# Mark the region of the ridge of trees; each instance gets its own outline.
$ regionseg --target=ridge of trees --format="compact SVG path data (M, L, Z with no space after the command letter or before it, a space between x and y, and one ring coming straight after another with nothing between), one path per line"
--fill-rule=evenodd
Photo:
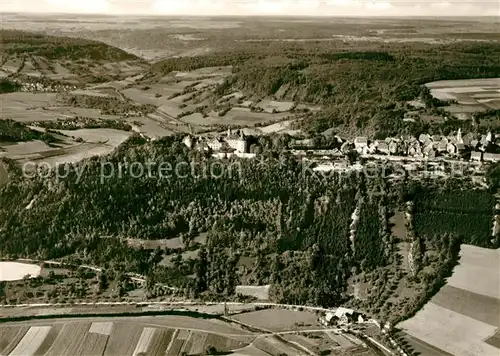
M0 142L20 142L34 140L39 140L43 141L47 143L54 143L58 141L54 136L49 133L41 132L34 130L28 127L24 124L10 119L0 119Z
M86 59L100 61L116 61L133 60L142 61L139 57L101 42L77 38L52 36L39 34L23 31L1 29L0 34L2 40L3 50L6 54L27 55L32 55L41 56L51 60L57 59L74 60L79 60Z

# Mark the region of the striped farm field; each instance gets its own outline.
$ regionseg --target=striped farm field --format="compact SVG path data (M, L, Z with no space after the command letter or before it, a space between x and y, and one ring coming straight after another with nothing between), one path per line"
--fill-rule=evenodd
M196 333L193 333L191 337L192 345L189 351L189 354L201 354L204 350L205 345L208 338L208 334L195 332Z
M10 353L17 345L24 336L29 329L26 325L22 327L10 327L0 328L0 355L2 356L9 355Z
M213 334L209 334L205 342L206 347L207 346L213 346L218 350L237 349L246 346L245 344L239 341L229 338L224 337L220 335Z
M156 329L149 343L148 348L145 355L152 356L165 356L165 352L168 348L174 334L174 330L170 329Z
M175 356L179 355L184 344L185 340L186 339L180 338L179 337L179 330L175 330L172 340L166 352L166 356Z
M52 326L34 326L29 329L24 336L16 346L14 350L10 352L9 356L34 356L39 347L40 347L51 330Z
M52 345L56 339L60 332L63 326L63 324L54 324L51 329L47 336L45 338L43 342L36 352L34 356L44 356Z
M147 327L143 329L143 330L135 349L133 353L133 356L140 356L141 354L145 354L148 350L151 341L152 341L156 329L154 328Z
M79 348L71 355L78 356L101 356L105 350L109 337L109 336L96 333L90 333L90 332L85 335L83 342L79 346Z
M98 319L94 321L86 319L59 320L55 319L29 322L9 323L0 326L0 356L158 356L202 355L210 348L214 348L220 353L229 353L233 350L239 350L250 344L256 338L249 332L245 331L238 327L218 321L210 321L202 322L198 319L193 319L194 330L178 326L179 317L175 316L169 320L165 318L139 318L135 321L128 318Z
M45 355L48 356L62 356L73 355L80 348L82 343L84 342L85 336L90 327L90 323L79 323L76 322L72 323L65 324L49 349Z
M94 333L107 336L111 335L113 324L112 322L93 322L89 330L89 333Z
M4 333L0 330L0 336L3 338L0 341L0 346L3 350L0 351L0 356L7 356L15 349L17 345L22 339L27 332L28 332L29 328L28 326L24 326L19 328L14 328L6 330L5 336L1 335Z
M459 263L454 270L446 285L412 318L398 325L407 334L411 337L407 339L411 343L429 345L433 348L436 355L472 356L493 356L500 355L500 342L497 341L500 330L500 249L494 250L476 247L468 245L462 245ZM417 346L415 350L425 355L425 351Z
M181 350L181 353L186 353L191 349L193 342L192 336L193 332L190 331L188 335L185 339L184 345L183 346Z
M138 328L137 326L132 323L116 323L114 326L108 342L108 344L104 353L104 356L115 356L119 355L124 356L130 356L132 355L141 336L142 332L142 328ZM125 343L124 340L128 340Z

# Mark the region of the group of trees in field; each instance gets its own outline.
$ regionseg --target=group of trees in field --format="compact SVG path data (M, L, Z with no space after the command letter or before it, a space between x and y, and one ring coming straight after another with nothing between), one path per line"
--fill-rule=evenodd
M103 115L124 115L131 114L136 115L140 113L144 115L154 112L157 106L144 104L143 105L135 104L129 101L123 100L113 97L104 97L85 95L61 94L58 99L67 105L75 107L81 107L86 108L99 109Z
M9 93L19 91L21 87L20 84L7 78L1 78L0 81L0 94Z
M71 130L99 128L107 128L125 131L132 131L132 126L125 121L121 119L100 119L88 117L80 117L78 116L72 119L60 119L53 121L43 121L35 122L32 124L50 130Z
M57 139L49 133L40 132L35 130L31 129L24 124L10 119L0 119L0 142L18 142L34 140L39 140L43 141L47 143L55 143Z

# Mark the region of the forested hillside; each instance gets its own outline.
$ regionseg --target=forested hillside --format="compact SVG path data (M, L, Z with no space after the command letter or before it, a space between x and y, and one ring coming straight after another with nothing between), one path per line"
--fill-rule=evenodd
M56 138L48 133L36 131L19 122L8 120L0 119L0 143L10 142L18 142L34 140L39 140L43 141L47 143L56 142Z
M419 97L426 98L420 85L437 80L500 77L500 43L462 43L442 45L392 43L388 44L358 42L351 44L340 41L319 42L297 42L245 43L225 52L190 58L171 59L157 63L152 67L152 72L165 74L173 70L185 71L208 66L233 65L233 74L217 93L223 95L235 90L240 90L251 97L275 96L279 99L319 104L323 105L324 110L303 122L303 127L317 133L334 126L352 132L366 131L381 137L411 131L413 127L401 121L405 111L405 101Z
M72 167L72 173L66 178L58 180L53 171L51 178L22 179L14 177L0 192L0 257L19 258L59 259L100 266L110 270L136 272L149 276L150 280L177 286L191 297L203 295L215 299L234 295L237 283L272 284L271 297L275 301L326 305L337 305L349 299L346 293L350 277L361 274L368 276L394 263L397 240L391 234L388 219L396 209L403 209L408 198L422 205L416 212L416 230L419 237L433 241L436 234L430 234L436 222L427 218L425 214L429 209L442 212L439 224L459 241L494 247L499 240L492 240L488 228L491 224L492 198L485 191L471 191L466 200L484 202L480 209L468 207L459 186L407 188L405 184L389 184L380 176L363 174L318 176L285 154L266 153L262 160L218 161L186 148L177 136L147 143L142 138L134 136L105 160L94 158ZM187 248L181 250L132 248L124 242L125 238L146 239L169 239L180 237ZM150 167L139 178L137 172L124 169L119 175L118 166L127 162ZM360 206L360 219L355 236L351 239L352 214ZM161 178L159 169L165 162L174 167L180 163L178 174L171 170ZM207 242L196 242L201 233L207 235ZM182 257L184 252L195 256L195 260ZM476 228L476 235L469 237L471 227ZM417 194L423 188L428 189L426 195ZM159 263L167 256L171 257L168 263ZM385 194L371 194L382 189Z
M208 292L217 295L232 295L239 276L235 268L239 258L245 256L255 261L253 268L243 273L242 277L250 275L255 283L274 283L276 300L320 304L336 304L343 300L347 279L353 266L370 269L385 263L383 256L369 256L370 251L364 249L352 256L349 235L350 216L356 195L365 196L367 192L357 191L357 178L353 176L344 181L321 184L290 158L283 157L284 163L280 165L271 157L264 166L255 161L229 162L219 168L222 178L197 177L201 172L181 178L175 177L161 179L123 175L100 181L100 162L97 158L87 161L82 179L78 182L76 172L62 181L40 179L12 181L0 192L0 251L2 256L18 257L29 256L47 259L69 257L74 260L119 270L130 270L153 276L160 281L186 287L196 293ZM159 266L155 253L143 250L132 250L117 238L126 237L149 239L171 238L181 235L186 242L202 232L209 232L208 244L198 254L207 261L199 264L182 263L176 267ZM146 163L150 158L157 164L164 162L189 162L202 166L213 164L212 160L189 151L175 138L144 145L135 137L108 159L114 164L129 161ZM386 242L375 235L372 244L379 251L386 250ZM24 209L34 198L35 202L30 210ZM198 276L193 280L187 277L196 271ZM107 235L106 244L101 240Z
M8 92L17 91L24 86L24 90L30 87L32 91L37 83L38 90L50 88L61 88L65 85L75 85L110 81L136 75L147 70L149 66L144 60L115 47L100 42L70 37L60 37L15 30L6 30L0 29L0 37L2 44L2 53L0 59L0 70L7 78L0 82L0 92Z
M2 40L3 50L4 54L11 55L28 55L45 57L50 60L79 60L86 59L98 61L107 61L111 62L129 60L138 60L139 58L122 50L105 44L100 42L76 38L50 36L21 31L1 29L0 36Z

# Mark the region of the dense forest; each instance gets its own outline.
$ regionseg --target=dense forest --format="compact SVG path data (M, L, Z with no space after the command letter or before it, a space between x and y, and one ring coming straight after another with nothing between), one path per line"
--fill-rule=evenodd
M465 243L471 244L484 247L493 247L499 244L498 238L494 238L493 243L491 242L492 224L492 219L495 203L494 197L487 191L479 190L472 190L464 191L458 196L454 190L437 190L426 187L420 187L415 193L415 202L414 221L417 234L422 237L432 237L441 236L445 234L451 234L459 237Z
M347 292L349 278L359 274L369 275L394 262L395 239L391 235L388 220L395 209L409 199L416 202L415 222L416 230L425 239L434 241L441 228L450 230L460 241L491 247L491 230L492 198L489 192L476 190L466 194L459 189L449 190L430 185L407 187L401 184L391 186L379 176L358 174L318 177L293 158L276 151L265 151L262 160L234 160L216 161L200 152L188 150L177 136L149 142L138 136L133 136L106 159L93 158L71 167L71 173L63 179L57 177L55 170L49 178L16 178L14 166L10 182L0 190L0 256L4 258L28 257L42 259L61 259L77 264L82 263L101 266L111 271L134 272L148 276L151 287L156 283L164 283L178 287L188 296L215 299L234 295L238 283L271 284L271 298L277 301L330 306L342 303L349 299ZM186 246L183 250L133 248L123 241L127 238L146 239L169 239L180 237ZM160 167L165 163L182 168L176 174L160 175ZM358 207L360 217L354 239L351 233L352 214ZM135 166L150 167L141 175L129 169L118 169L134 162ZM207 242L201 245L194 240L202 233L207 234ZM439 221L426 217L442 210ZM194 252L196 259L183 258L183 252ZM468 203L475 201L481 208L471 209ZM384 194L371 194L382 185ZM168 263L162 262L167 255L171 257Z
M342 181L317 184L314 177L303 173L303 168L291 158L283 157L287 164L278 164L278 160L268 157L269 165L261 166L256 160L228 162L221 165L198 153L189 151L177 138L162 139L153 143L143 143L139 137L134 137L107 159L114 165L125 162L147 162L153 158L154 167L162 162L186 162L199 167L218 167L221 178L212 178L199 173L161 179L144 176L138 179L128 175L109 177L104 185L100 179L101 161L94 158L85 162L85 171L81 179L77 180L77 166L68 178L58 181L55 176L51 179L13 180L0 191L1 210L0 251L3 257L67 258L71 260L149 275L157 281L183 286L194 293L233 294L238 278L235 265L240 257L245 256L255 261L250 273L256 282L273 283L276 300L321 304L337 304L343 300L347 279L353 266L370 269L385 261L377 256L371 258L367 249L353 255L348 235L351 214L356 195L357 177L353 176ZM131 237L147 239L170 238L182 235L185 242L202 232L210 232L205 254L199 250L199 255L208 261L197 266L180 262L170 267L160 266L156 252L129 249L118 237ZM30 210L23 209L33 198L36 202ZM102 243L102 236L112 236L106 242ZM374 237L373 246L383 242ZM198 276L194 280L188 277L192 272ZM302 288L311 283L316 287ZM378 252L384 246L376 246Z

